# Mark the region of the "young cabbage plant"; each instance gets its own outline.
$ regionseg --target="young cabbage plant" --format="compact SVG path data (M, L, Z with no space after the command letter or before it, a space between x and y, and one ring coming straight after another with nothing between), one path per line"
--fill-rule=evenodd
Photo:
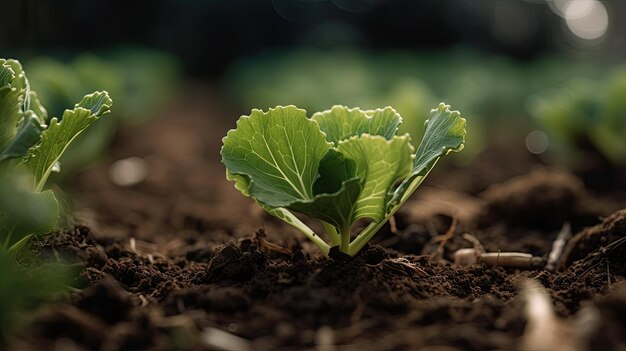
M29 82L19 62L15 60L0 59L0 194L0 251L9 251L14 252L23 246L31 236L38 232L50 231L59 219L59 205L53 193L49 190L43 190L51 171L58 171L60 166L58 160L72 141L92 123L109 113L112 101L107 92L95 92L86 96L70 110L65 110L61 118L49 118L46 110L41 104L35 92L31 90Z
M248 116L243 116L238 120L236 129L230 130L223 140L222 161L226 167L226 178L235 182L235 187L245 195L251 197L267 212L300 230L326 254L336 245L345 254L355 255L395 213L417 188L441 157L453 151L461 151L464 145L466 120L456 111L450 111L450 106L441 103L437 108L432 110L426 123L422 140L415 153L409 134L396 135L403 118L391 107L373 110L336 106L307 118L306 111L293 106L279 106L266 112L256 109ZM294 211L320 221L328 236L328 243L295 216ZM351 231L354 224L361 219L370 220L369 224L351 241Z

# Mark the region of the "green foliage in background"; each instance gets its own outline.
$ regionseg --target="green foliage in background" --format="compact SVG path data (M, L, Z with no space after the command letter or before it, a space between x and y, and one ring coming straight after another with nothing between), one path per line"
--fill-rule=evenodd
M494 126L504 125L512 119L528 122L524 103L528 95L539 89L554 85L573 75L594 76L603 69L601 65L580 64L574 61L546 58L527 63L516 62L502 57L481 54L461 49L437 53L393 52L375 53L353 50L326 50L301 49L289 51L267 53L235 63L224 80L233 102L246 109L254 107L267 108L278 105L294 104L308 110L317 111L339 103L369 109L387 105L394 106L404 119L400 133L422 134L429 107L440 101L455 101L455 106L472 118L472 132L468 137L468 145L459 159L470 159L485 147Z
M48 57L41 57L30 60L26 65L32 85L36 86L40 99L52 114L61 115L65 107L70 105L82 97L84 91L104 89L116 97L116 110L110 117L96 122L97 127L89 129L76 140L62 159L66 170L72 171L84 167L98 158L109 144L117 129L122 125L138 125L156 116L168 101L176 87L181 72L180 63L173 56L161 52L139 49L119 49L102 55L88 54L81 54L68 63Z
M592 151L599 152L616 167L626 167L626 66L613 69L604 79L571 79L554 88L541 91L530 97L528 101L528 108L531 114L547 133L551 140L551 149L559 153L559 157L564 158L574 164L582 162L581 153ZM589 150L590 145L596 150Z

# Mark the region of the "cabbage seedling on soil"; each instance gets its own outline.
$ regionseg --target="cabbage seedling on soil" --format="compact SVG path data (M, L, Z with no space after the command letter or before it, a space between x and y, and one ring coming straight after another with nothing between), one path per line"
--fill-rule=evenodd
M373 110L336 106L307 118L306 111L293 106L279 106L266 112L254 109L249 116L243 116L238 120L236 129L230 131L223 140L222 161L227 169L226 175L245 196L251 197L270 214L299 229L327 255L331 247L336 246L346 254L355 255L393 215L418 187L439 159L450 152L463 150L466 120L456 111L450 111L450 106L441 103L437 108L433 109L425 125L423 138L416 151L412 148L410 134L396 135L402 117L391 107ZM295 216L294 211L320 221L328 236L327 242ZM354 223L362 219L369 220L369 224L351 241L351 231Z
M92 123L109 113L112 101L107 92L95 92L85 96L71 109L65 110L61 118L49 118L46 110L40 102L35 92L30 89L30 85L20 63L15 60L0 59L0 191L3 195L0 199L0 249L16 252L34 233L49 231L56 223L59 216L59 207L53 192L43 189L51 172L59 169L59 159L71 142Z

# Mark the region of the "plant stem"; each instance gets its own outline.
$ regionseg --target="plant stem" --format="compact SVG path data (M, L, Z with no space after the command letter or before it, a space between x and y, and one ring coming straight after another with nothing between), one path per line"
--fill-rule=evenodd
M341 236L340 251L344 252L344 253L348 254L349 247L350 243L350 226L348 225L341 228Z
M26 246L26 245L35 234L35 233L30 234L25 236L17 242L10 247L8 248L7 252L13 255L16 255L22 248Z
M264 207L268 212L276 217L298 229L309 238L312 242L316 244L325 256L327 256L330 249L330 246L318 235L311 229L288 210L283 208L269 209Z
M363 247L378 231L398 210L408 199L419 186L434 167L434 164L425 175L416 178L401 198L400 202L391 208L386 216L381 221L370 223L355 239L349 246L348 250L346 251L349 255L353 256L360 251Z
M330 240L330 247L339 246L341 242L341 238L336 228L332 225L324 221L320 221L320 222L324 228L328 235Z
M347 253L351 256L356 255L363 247L377 232L388 220L391 216L385 218L379 222L373 222L368 225L355 239L349 246Z

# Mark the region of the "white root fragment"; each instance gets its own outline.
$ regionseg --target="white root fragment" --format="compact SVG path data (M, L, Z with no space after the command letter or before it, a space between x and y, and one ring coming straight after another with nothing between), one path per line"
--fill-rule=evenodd
M315 334L315 339L316 351L335 351L335 333L333 329L328 326L321 326Z
M461 266L467 266L475 264L483 264L490 267L499 266L513 268L526 269L539 268L543 266L543 260L539 257L535 257L527 253L515 252L486 252L478 239L469 233L464 233L463 238L472 243L473 248L466 248L457 250L453 255L454 263Z
M243 338L219 329L211 327L206 327L201 334L201 339L204 345L210 350L233 351L247 351L252 350L251 344L249 340Z
M524 333L522 337L520 348L523 351L549 351L553 350L568 351L578 351L584 348L569 325L565 322L561 321L557 318L553 308L551 299L549 295L542 285L533 280L528 280L523 289L522 294L526 302L525 307L525 313L527 316L527 322Z
M130 248L133 252L133 253L138 254L136 247L136 241L134 237L131 237L129 240L129 244Z
M454 263L461 266L468 266L474 264L483 264L490 267L502 266L502 267L526 269L538 268L542 266L542 259L526 253L514 252L481 252L474 248L458 249L454 254Z
M545 268L550 271L554 271L556 269L556 265L562 254L566 243L572 237L571 226L569 222L565 222L562 227L557 237L553 243L552 248L547 260L546 266Z
M476 249L470 248L461 249L457 250L454 254L454 262L456 265L465 266L473 265L478 263L478 257L479 253Z
M499 266L517 268L533 268L533 256L529 254L525 253L513 252L491 252L489 253L482 253L479 257L479 262L488 266Z

